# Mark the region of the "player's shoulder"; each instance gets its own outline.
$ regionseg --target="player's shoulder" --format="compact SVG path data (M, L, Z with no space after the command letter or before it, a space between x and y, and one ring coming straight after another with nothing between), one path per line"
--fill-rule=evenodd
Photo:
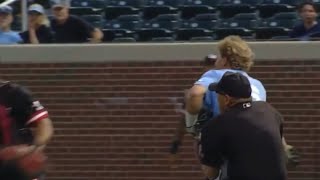
M231 69L212 69L208 71L203 74L203 76L208 76L218 78L222 78L223 75L228 71L235 71Z

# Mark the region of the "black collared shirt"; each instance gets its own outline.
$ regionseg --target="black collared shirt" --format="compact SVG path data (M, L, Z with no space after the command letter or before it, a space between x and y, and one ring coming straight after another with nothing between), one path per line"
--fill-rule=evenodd
M76 16L72 15L70 15L64 24L59 24L55 18L51 22L51 26L54 33L55 42L58 43L82 43L89 42L88 38L92 38L92 32L94 31L94 27L90 24L84 20Z
M219 168L226 159L228 162L228 174L229 180L286 180L286 170L282 140L282 118L279 112L275 110L272 106L265 102L248 102L246 103L240 103L236 105L209 122L202 130L201 135L201 152L202 164L212 167Z

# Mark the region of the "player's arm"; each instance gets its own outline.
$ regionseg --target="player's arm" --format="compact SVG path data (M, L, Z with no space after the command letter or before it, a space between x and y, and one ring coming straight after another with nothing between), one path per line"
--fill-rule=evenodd
M32 107L32 113L29 119L26 123L29 127L30 126L34 127L33 136L34 134L34 140L33 144L40 147L45 147L45 145L49 142L53 135L54 130L51 119L50 120L49 115L46 109L41 105L39 101L34 101Z
M180 146L182 143L184 136L186 133L185 127L186 129L185 123L185 119L183 115L182 119L181 117L178 123L178 127L177 125L176 131L174 135L174 137L170 147L170 153L173 154L177 154L178 151Z
M34 143L35 145L44 147L49 142L53 135L53 127L51 119L47 118L46 118L36 123L35 127L34 136Z
M205 86L199 84L195 84L190 90L187 97L186 106L187 111L191 114L197 114L200 110L202 106L203 102L203 98L206 91L206 87L203 87Z
M193 86L189 91L186 97L186 109L189 114L194 115L198 114L203 104L203 98L207 90L207 89L210 84L218 81L216 72L211 70L203 74L200 79L195 82Z
M48 143L51 138L53 134L53 126L51 121L49 117L48 111L41 105L39 101L34 101L33 97L30 91L27 89L21 86L16 85L13 98L13 104L15 104L11 107L15 107L14 113L16 117L16 119L18 119L27 127L31 127L34 129L33 134L34 140L33 144L36 146L44 146Z

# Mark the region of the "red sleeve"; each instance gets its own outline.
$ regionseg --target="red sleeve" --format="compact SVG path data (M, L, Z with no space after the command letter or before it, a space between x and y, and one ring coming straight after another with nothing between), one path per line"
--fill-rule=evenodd
M34 103L33 101L33 112L28 120L26 124L29 125L35 122L36 122L40 121L49 117L48 111L41 105L39 101L35 101Z

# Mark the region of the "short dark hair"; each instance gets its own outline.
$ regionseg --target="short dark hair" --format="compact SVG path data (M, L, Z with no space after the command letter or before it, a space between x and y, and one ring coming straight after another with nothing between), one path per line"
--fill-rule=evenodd
M301 12L304 7L304 6L309 5L313 7L316 12L318 12L317 9L317 7L315 3L311 0L306 0L304 1L300 4L298 6L298 11Z

